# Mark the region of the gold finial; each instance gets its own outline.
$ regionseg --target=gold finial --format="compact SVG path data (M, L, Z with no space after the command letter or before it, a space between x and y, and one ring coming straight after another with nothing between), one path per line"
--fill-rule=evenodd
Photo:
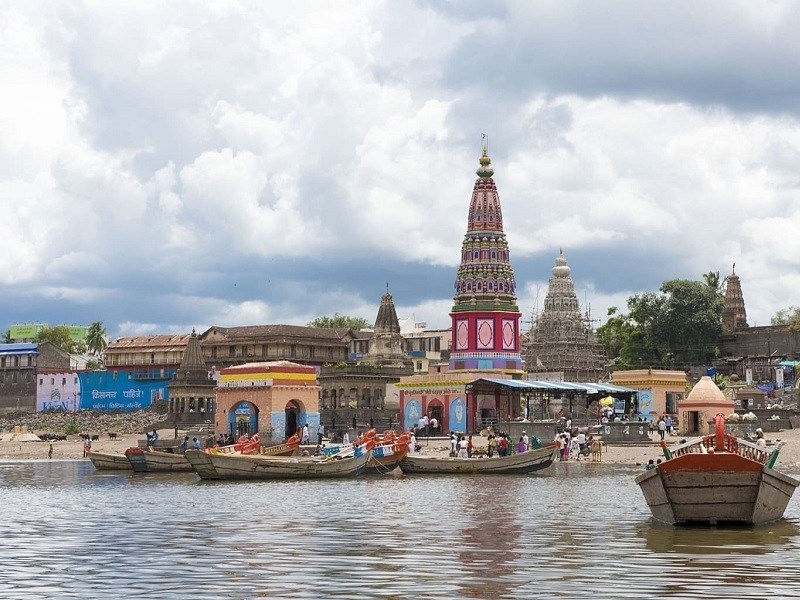
M480 166L476 173L480 178L490 178L493 174L493 169L491 166L491 160L488 154L488 135L483 133L481 135L482 156L479 160Z

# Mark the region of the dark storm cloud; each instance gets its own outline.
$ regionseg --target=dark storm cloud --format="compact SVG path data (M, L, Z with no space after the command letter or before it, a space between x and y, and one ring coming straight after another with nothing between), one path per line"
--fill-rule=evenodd
M483 15L484 20L470 36L466 37L452 54L444 71L447 84L456 89L478 88L499 90L514 96L575 94L590 98L605 95L626 98L644 97L658 101L724 106L736 111L797 112L800 105L800 47L796 33L800 28L800 5L719 2L693 3L570 2L548 3L508 3L509 12L486 10L448 12L449 16L473 19Z

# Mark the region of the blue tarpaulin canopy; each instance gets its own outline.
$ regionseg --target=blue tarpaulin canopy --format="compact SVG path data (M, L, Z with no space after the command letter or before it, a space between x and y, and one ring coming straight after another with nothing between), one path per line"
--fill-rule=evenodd
M800 361L788 360L783 360L778 363L779 366L781 366L793 368L800 364Z

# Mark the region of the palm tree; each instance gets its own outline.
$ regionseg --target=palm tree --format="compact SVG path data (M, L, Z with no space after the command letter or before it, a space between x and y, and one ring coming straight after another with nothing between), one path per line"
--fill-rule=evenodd
M89 326L86 341L89 351L96 355L100 355L107 346L106 335L106 331L101 320L93 323Z

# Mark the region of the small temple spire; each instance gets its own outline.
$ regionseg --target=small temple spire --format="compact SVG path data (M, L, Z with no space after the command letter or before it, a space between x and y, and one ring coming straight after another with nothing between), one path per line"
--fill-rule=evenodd
M482 133L481 136L482 156L479 160L480 166L475 173L481 178L491 178L493 174L493 169L491 165L491 160L488 154L488 136Z

